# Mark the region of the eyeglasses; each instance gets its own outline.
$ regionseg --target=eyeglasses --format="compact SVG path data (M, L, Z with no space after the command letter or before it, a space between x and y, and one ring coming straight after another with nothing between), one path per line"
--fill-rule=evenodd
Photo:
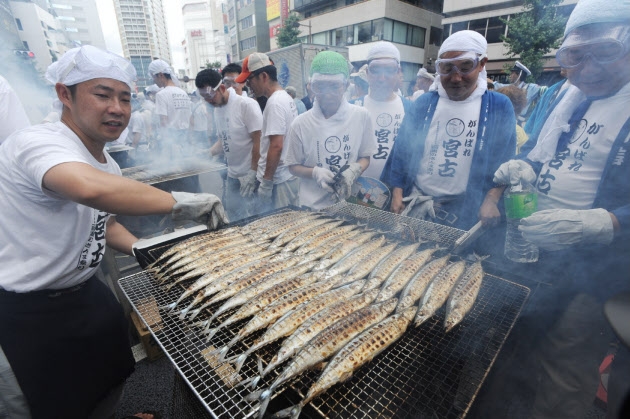
M345 91L345 84L340 82L333 82L327 81L321 82L312 82L310 86L313 93L318 94L324 94L339 93Z
M212 87L208 86L203 88L198 88L197 90L200 96L206 98L204 99L212 100L215 96L218 89L221 85L222 84L222 80L220 80L216 86Z
M248 83L259 75L261 73L257 72L259 73L251 73L246 80L246 83Z
M479 58L477 57L473 59L463 59L459 58L447 59L438 59L436 62L436 67L437 73L443 76L449 75L455 71L461 75L467 75L473 72L477 67L479 62Z
M397 75L398 73L398 67L384 66L368 65L368 73L377 76L393 77Z
M566 68L574 68L583 64L588 56L594 61L605 64L616 61L623 57L627 51L627 47L621 42L617 40L610 40L599 42L583 45L573 46L560 48L556 54L556 58L561 67Z
M240 84L235 81L235 77L224 77L222 81L223 84L227 86L235 86Z

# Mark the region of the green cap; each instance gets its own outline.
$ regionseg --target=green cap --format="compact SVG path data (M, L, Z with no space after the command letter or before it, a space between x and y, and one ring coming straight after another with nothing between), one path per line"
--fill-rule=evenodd
M310 73L311 77L314 73L327 74L342 74L348 77L349 75L349 68L346 59L339 53L331 51L322 51L316 55L312 62Z

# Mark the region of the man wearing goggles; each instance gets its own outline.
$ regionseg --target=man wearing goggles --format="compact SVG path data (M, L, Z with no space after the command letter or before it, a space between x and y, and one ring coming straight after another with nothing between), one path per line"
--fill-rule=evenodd
M316 209L324 208L350 196L352 185L370 163L370 156L376 148L369 114L367 110L347 103L344 96L348 83L349 71L346 59L340 53L329 51L321 51L314 59L311 65L311 86L316 98L312 109L296 118L288 134L288 142L287 163L292 174L301 178L299 194L301 204Z
M487 43L483 36L473 31L460 31L450 36L442 45L436 65L438 73L436 79L437 91L430 91L420 96L406 115L390 158L381 179L393 188L391 211L412 217L426 219L467 230L480 220L486 225L496 225L500 219L498 204L500 193L489 177L499 165L513 157L516 145L515 117L511 102L503 95L488 91L485 68Z
M236 82L236 79L242 71L242 67L238 64L234 63L230 63L224 67L221 71L221 75L223 78L223 84L228 88L233 88L237 95L248 97L247 93L243 91L244 84Z
M374 136L377 148L370 158L370 165L363 174L368 177L380 178L397 136L400 125L405 115L406 110L411 106L411 101L397 94L400 80L400 51L390 42L381 41L374 44L368 52L366 74L369 87L368 95L356 99L351 102L356 105L365 107L370 113L374 130Z
M252 198L257 185L256 175L260 154L259 150L262 125L262 113L258 104L255 100L240 95L232 88L227 86L226 77L222 79L220 74L214 70L204 69L197 74L195 81L198 90L205 101L214 107L214 123L218 140L210 150L212 156L224 155L228 167L226 183L224 190L223 202L229 217L233 221L252 215Z
M258 200L257 210L261 212L290 205L298 205L298 196L299 180L289 172L288 167L285 162L286 151L285 138L291 124L297 115L297 111L294 101L279 84L277 78L277 69L267 55L262 53L252 53L244 60L242 73L234 80L239 83L247 82L256 97L264 96L268 99L263 114L262 136L260 143L260 157L256 177L259 183L256 195Z
M116 221L116 214L131 215L172 214L174 219L196 220L213 229L227 221L219 198L209 194L169 193L121 176L121 169L105 150L105 146L118 138L129 123L131 111L131 95L136 77L135 68L124 58L92 46L70 49L46 70L46 79L54 85L62 110L60 122L37 125L14 133L0 146L0 235L3 239L0 263L0 411L10 412L11 417L62 418L113 417L125 380L132 373L135 363L128 338L129 326L121 307L111 290L95 276L107 246L129 255L138 239Z
M503 372L522 367L525 354L534 354L531 380L520 380L517 392L530 391L536 394L532 417L540 418L581 417L591 408L600 377L598 366L607 353L612 334L603 316L603 302L616 293L628 290L630 242L630 161L626 152L630 137L630 59L628 34L630 30L630 1L580 0L568 20L563 43L556 56L572 85L561 93L548 110L544 124L532 132L518 159L507 162L495 174L495 182L504 183L526 181L535 183L538 190L538 212L522 220L520 228L524 238L540 247L540 261L532 267L532 273L542 282L551 284L544 293L536 295L518 322L522 325L510 334L519 353L508 355L519 364L500 368ZM620 396L628 393L630 381L627 350L620 348L612 364L608 388L608 417L619 417ZM492 386L503 395L512 393L505 388L514 379L507 373L498 377ZM499 416L494 407L505 404L503 399L487 410Z

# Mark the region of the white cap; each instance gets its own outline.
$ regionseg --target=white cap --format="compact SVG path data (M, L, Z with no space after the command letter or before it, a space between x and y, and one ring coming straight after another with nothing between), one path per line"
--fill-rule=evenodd
M170 66L165 60L157 59L152 61L149 65L148 69L149 75L153 77L157 74L168 74L172 76L174 73L173 69Z
M117 80L127 84L131 90L136 79L136 71L131 62L122 57L112 53L90 45L86 45L78 48L74 48L68 51L56 62L50 65L47 70L45 76L47 80L53 84L60 83L70 86L93 79L100 78L107 78Z
M151 85L146 87L145 89L147 93L155 93L159 91L160 89L160 87L155 84L153 84Z
M487 49L487 41L482 35L475 31L467 30L462 30L451 35L443 42L438 54L438 58L447 52L456 51L473 52L479 55L485 56Z
M435 80L435 76L431 74L424 68L420 68L420 69L417 73L417 78L422 77L428 79L432 81Z
M575 7L568 20L565 29L564 35L566 36L578 27L595 23L616 23L629 25L630 19L630 0L580 0ZM611 28L613 25L609 25Z
M384 41L379 41L372 46L368 51L367 60L369 62L375 59L394 59L398 63L400 63L400 52L392 43Z

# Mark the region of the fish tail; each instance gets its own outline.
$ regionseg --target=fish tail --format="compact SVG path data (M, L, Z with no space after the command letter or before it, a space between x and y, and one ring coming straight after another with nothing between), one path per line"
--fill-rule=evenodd
M251 388L253 389L257 387L262 377L261 376L257 376L253 378L252 379L250 385Z
M270 417L275 418L282 418L289 417L292 419L297 419L301 413L302 408L301 404L298 404L279 411L275 413L275 414Z
M262 389L254 391L246 396L245 395L245 400L249 402L253 402L259 400L264 392L268 390L266 389ZM242 381L252 381L252 377L248 379ZM255 377L253 379L257 378L259 377Z
M201 311L201 309L196 309L189 312L192 313L192 314L189 319L191 322Z
M245 362L248 357L248 355L247 353L243 353L236 358L236 363L235 361L234 367L237 373L239 373L243 366Z
M211 341L214 336L215 336L219 329L217 328L211 328L203 331L205 332L203 333L207 333L208 337L207 335L206 342L207 342Z
M263 419L266 411L268 407L270 401L271 391L269 390L264 390L260 396L260 403L258 419Z
M205 329L208 325L209 324L208 320L202 320L204 321L199 321L195 323L191 324L193 325L191 326L198 327L205 330Z
M171 311L176 307L177 303L178 302L173 302L173 303L163 306L159 307L160 310L166 310Z
M257 359L257 364L259 372L261 378L265 376L266 374L266 373L263 367L262 360L260 356L258 356Z
M228 346L224 346L226 347L221 348L218 353L218 358L219 362L223 362L225 358L225 357L228 352L230 348Z

